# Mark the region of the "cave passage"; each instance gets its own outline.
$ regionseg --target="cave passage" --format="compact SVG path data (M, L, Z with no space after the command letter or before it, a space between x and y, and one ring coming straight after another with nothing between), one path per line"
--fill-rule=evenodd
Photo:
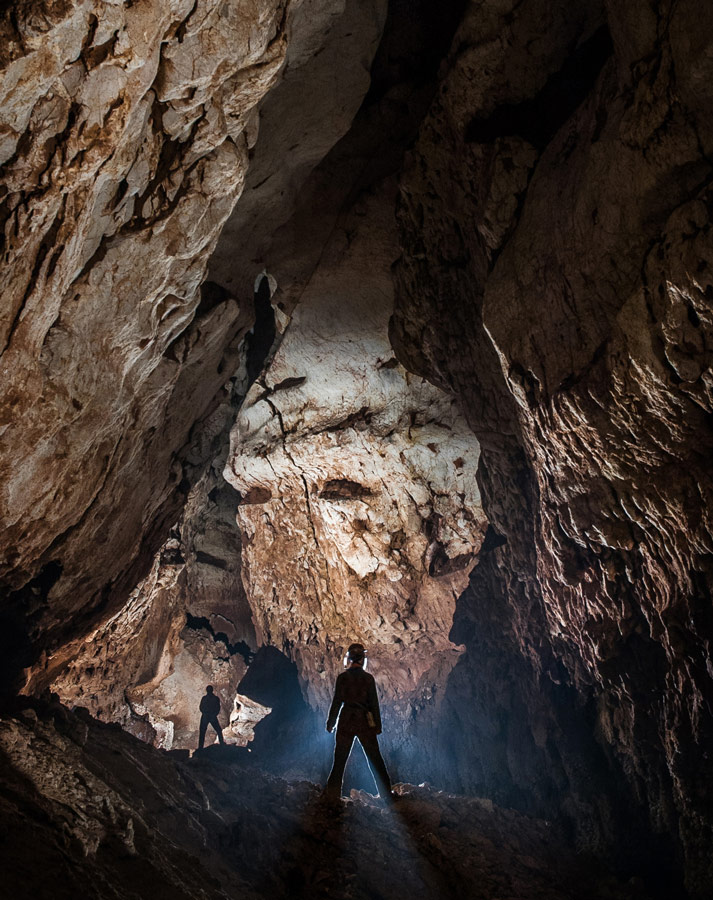
M159 0L108 4L95 0L9 0L0 11L0 855L4 893L15 898L134 900L310 897L340 900L479 897L483 900L708 900L713 894L713 281L713 5L686 0L616 4L593 0ZM360 746L353 749L340 799L324 791L335 745L325 721L347 649L355 641L365 644L382 711L381 747L396 795L380 798ZM220 730L197 752L205 696Z

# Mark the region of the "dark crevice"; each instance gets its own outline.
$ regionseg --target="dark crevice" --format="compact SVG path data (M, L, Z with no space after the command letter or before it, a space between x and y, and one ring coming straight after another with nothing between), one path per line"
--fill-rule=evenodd
M521 137L540 150L546 147L557 132L589 94L606 62L613 55L613 45L607 25L602 25L588 40L581 44L567 60L561 69L550 77L540 92L534 97L515 104L505 104L499 107L487 118L474 118L467 126L465 136L467 143L491 143L499 138L513 136Z
M228 570L228 564L226 560L214 556L204 551L198 550L196 553L196 561L199 563L223 570Z
M217 307L231 298L230 292L215 282L207 281L201 287L200 299L192 318L187 323L183 329L176 335L166 347L163 353L164 357L178 363L184 363L186 346L185 339L188 334Z
M94 69L106 60L113 53L119 38L118 29L114 31L110 38L102 44L96 46L92 46L98 25L98 21L96 16L91 16L90 25L90 29L84 42L80 56L87 71Z
M485 536L482 544L480 548L479 555L482 555L491 552L507 543L507 538L496 531L492 524L488 524Z
M184 141L167 139L163 124L163 104L155 99L151 114L151 123L154 135L160 136L161 144L159 159L152 177L142 194L136 197L134 207L135 213L131 220L121 228L118 234L123 235L130 234L147 229L159 222L168 219L188 192L190 179L193 172L202 162L202 157L183 169L182 156L193 144L203 119L203 115L199 115L193 123L190 134ZM181 183L175 190L173 197L169 198L169 188L171 176L180 172ZM143 211L147 203L151 203L153 209L145 215Z
M246 351L247 387L253 384L260 374L270 353L276 338L275 314L272 305L269 281L267 277L262 277L254 294L255 314L255 322L252 330L246 337Z
M271 714L262 719L255 727L255 738L251 745L253 757L260 760L260 768L283 775L287 771L294 771L296 766L316 779L324 778L326 774L322 769L326 760L314 756L314 735L323 729L321 716L315 713L304 699L296 664L275 646L264 646L259 648L250 666L237 687L238 693L272 709Z
M454 557L449 556L442 544L438 543L429 564L428 570L430 577L441 577L451 575L464 569L468 566L473 559L473 554L469 553L464 554L460 554Z
M696 328L699 328L701 323L698 315L692 304L689 302L687 305L687 314L689 322Z
M85 280L93 268L105 258L109 248L109 237L104 234L98 246L92 255L87 261L80 272L72 283L75 284L81 280Z
M177 28L175 33L175 37L178 44L182 43L189 26L191 19L195 13L198 4L198 0L195 0L194 4L186 17L181 22Z
M122 178L118 185L116 193L107 206L107 211L110 212L118 208L118 207L126 195L129 185L126 178Z
M319 499L336 501L341 500L354 500L368 497L373 495L373 491L369 488L359 483L346 479L334 479L326 482L323 487L319 492Z
M38 652L32 641L33 635L32 622L47 608L49 593L62 575L63 567L61 561L53 560L46 564L37 575L20 588L8 593L4 611L0 617L0 701L4 702L16 694L24 681L22 671L35 662Z
M78 58L84 58L85 54L88 53L94 40L99 24L97 16L93 14L91 14L88 19L88 27L86 35L83 41L81 50Z
M363 430L367 428L371 420L372 413L368 406L363 406L357 412L353 413L336 423L325 427L324 432L332 432L342 430L349 428L355 428L358 430Z
M205 281L201 287L201 292L200 301L196 309L193 321L203 318L220 305L231 298L230 292L222 286L212 281Z
M268 502L272 499L272 493L268 488L261 486L256 486L251 488L243 494L241 496L240 505L262 504Z
M396 84L410 83L418 87L429 86L432 82L439 65L449 48L455 31L467 5L466 0L443 0L435 4L427 0L390 0L382 40L372 64L370 87L364 101L364 107L378 103ZM414 47L420 48L418 53L413 52Z
M205 630L212 636L215 641L224 644L229 655L232 656L238 654L244 659L246 665L250 665L254 657L254 653L248 645L243 641L239 641L233 644L224 632L216 632L211 624L209 619L205 617L196 617L187 612L186 619L186 627L192 630L198 631Z
M298 376L296 377L289 377L276 384L270 389L271 393L275 393L279 391L289 389L295 387L300 386L306 382L306 376Z

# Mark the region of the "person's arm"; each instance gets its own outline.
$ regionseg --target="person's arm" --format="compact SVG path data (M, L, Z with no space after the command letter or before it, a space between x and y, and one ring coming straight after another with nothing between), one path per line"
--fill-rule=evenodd
M382 732L382 727L378 697L374 678L372 677L369 687L367 705L374 718L376 729L376 733L379 734Z
M336 721L343 703L343 699L341 693L341 685L340 680L341 676L338 676L336 683L334 697L329 712L326 724L326 730L331 733L336 723Z

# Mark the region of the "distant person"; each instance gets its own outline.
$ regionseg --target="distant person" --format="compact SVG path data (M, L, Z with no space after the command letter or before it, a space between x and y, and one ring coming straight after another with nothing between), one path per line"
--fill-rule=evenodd
M206 686L206 694L202 697L199 707L201 714L199 733L199 750L203 749L207 728L209 723L217 733L220 744L224 745L224 741L221 727L218 720L218 714L220 711L220 700L214 693L214 689L212 685Z
M338 717L333 766L327 782L326 794L329 799L338 800L341 795L344 771L355 737L360 741L369 762L371 771L382 797L392 800L391 782L379 748L377 736L382 730L379 706L374 677L364 670L366 651L361 643L353 643L348 649L345 660L346 670L337 677L334 696L326 724L327 731L332 733Z

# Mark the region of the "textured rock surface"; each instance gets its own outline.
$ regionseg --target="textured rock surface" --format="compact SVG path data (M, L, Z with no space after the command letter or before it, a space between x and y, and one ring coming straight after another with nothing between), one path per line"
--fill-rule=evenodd
M489 801L466 799L403 784L401 801L395 808L383 809L370 795L357 795L338 810L319 804L319 790L306 782L291 784L265 775L247 764L251 758L237 749L231 754L207 751L201 757L182 764L113 727L70 714L59 705L51 713L29 709L0 721L0 751L5 761L0 782L4 832L2 850L5 891L19 900L36 896L118 898L328 897L333 898L471 897L564 900L568 898L646 899L637 885L621 885L586 861L572 857L551 825L496 808Z
M235 705L237 686L246 671L255 641L249 606L241 585L238 534L234 521L235 493L212 468L190 493L182 521L156 557L150 575L137 587L122 610L78 643L63 650L72 654L68 666L35 671L26 690L35 692L48 684L65 704L83 707L102 720L117 722L141 738L166 749L196 747L198 739L198 704L207 683L212 684L221 701L221 719L227 740L242 743L251 738L253 725L266 715L246 699L239 709Z
M370 67L383 29L388 3L384 0L310 0L299 5L294 13L286 68L280 83L260 107L260 138L253 151L245 188L239 207L226 224L210 263L210 278L219 283L240 299L251 297L255 277L267 261L272 266L293 249L278 246L277 253L267 253L276 231L292 215L296 197L310 172L349 129L370 84Z
M220 231L240 195L258 135L257 103L287 70L292 97L314 87L311 60L327 53L316 86L333 82L334 57L339 57L342 76L323 106L312 110L321 127L315 136L303 121L306 149L297 166L306 173L346 129L368 86L368 67L385 17L384 3L280 2L116 4L36 4L2 14L2 90L0 220L3 228L2 445L0 512L5 532L0 569L4 589L18 589L6 611L10 670L33 661L32 642L53 647L69 636L69 621L87 630L119 606L145 571L212 452L206 439L225 378L237 369L240 339L252 320L252 296L239 290L240 304L225 289L198 289ZM288 137L268 128L273 171L280 172ZM273 208L285 190L277 179L258 194L261 206ZM251 194L231 228L254 227L254 198ZM285 64L288 33L295 46Z
M40 578L15 597L11 615L47 632L61 632L69 620L131 587L183 501L196 459L189 435L236 364L234 339L250 315L227 296L200 298L198 289L221 227L239 196L256 130L255 106L274 80L286 53L284 2L192 2L143 4L35 3L4 11L0 24L2 121L1 219L3 238L1 357L0 515L5 533L0 572L5 588L23 588L33 576Z
M282 771L300 771L313 723L297 682L297 667L264 645L246 672L243 644L276 643L297 665L314 707L324 707L341 649L358 634L370 644L388 718L391 759L440 783L534 813L565 818L577 845L650 873L664 894L675 895L683 862L692 896L707 898L713 884L711 858L711 12L692 2L390 2L385 39L354 127L310 178L322 154L346 129L368 86L367 71L386 12L384 2L23 3L0 19L3 309L0 315L1 688L15 690L17 670L45 651L30 673L28 691L53 686L150 742L195 742L195 720L190 717L206 682L216 681L226 717L239 694L274 711L256 728L252 749ZM74 783L57 754L68 753L80 772L114 758L117 745L79 751L31 718L7 729L12 792L55 779L59 806L31 796L16 834L42 835L42 852L103 888L128 872L132 856L124 786L100 809L69 789ZM231 478L241 492L243 548L232 520L235 496L205 464L218 459L249 357L263 335L242 336L252 321L252 286L264 266L277 279L276 303L293 319L272 363L251 392L234 434ZM200 874L182 876L186 846L174 821L154 845L140 828L144 863L172 892L201 896ZM399 168L428 97L448 23L465 10L439 89L402 172L398 215L400 256L393 309L389 267L398 255L388 177ZM464 830L424 831L418 846L433 861L465 853ZM286 866L269 884L310 893L321 880ZM201 285L209 256L244 183L247 187L210 267L218 284ZM245 702L234 740L246 742L259 709ZM312 828L287 856L299 859L325 835ZM133 764L146 773L158 758L150 747L131 751ZM247 840L253 805L225 844ZM518 894L496 875L483 894ZM349 897L357 862L338 870ZM81 844L91 848L84 870L72 868ZM557 893L531 880L525 896ZM42 752L57 762L44 782ZM275 860L256 847L251 866ZM275 807L259 822L284 821Z
M365 195L332 234L273 361L248 393L233 431L226 477L243 495L237 514L243 537L243 577L260 641L286 650L295 660L312 703L328 704L336 671L346 647L357 637L367 643L375 660L394 721L404 726L418 705L428 701L458 657L449 637L456 597L464 589L485 529L475 477L479 448L449 396L397 365L388 342L387 327L392 308L389 268L394 257L393 185L388 183L372 196Z
M474 570L472 591L463 598L460 637L471 647L470 676L485 683L491 724L477 744L514 761L500 787L529 792L538 781L521 753L533 745L572 788L572 817L607 832L612 818L581 775L582 733L596 734L613 785L627 780L629 796L641 802L655 831L676 834L688 861L689 888L704 895L711 885L711 670L711 335L710 302L711 56L701 32L710 33L710 16L690 4L608 5L522 3L473 5L403 181L401 220L404 248L392 334L403 363L454 390L482 446L480 481L486 514L507 542ZM494 685L494 674L515 651L531 673L506 689ZM520 726L504 734L492 712L497 709L521 712ZM495 613L502 636L487 622Z

